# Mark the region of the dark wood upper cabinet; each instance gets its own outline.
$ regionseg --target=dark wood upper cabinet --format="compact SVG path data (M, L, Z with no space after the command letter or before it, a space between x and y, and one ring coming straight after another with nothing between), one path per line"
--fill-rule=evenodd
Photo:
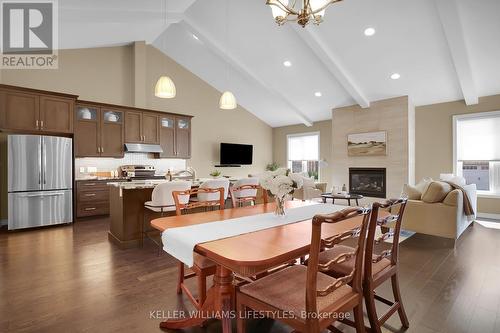
M124 157L124 111L94 105L78 104L76 108L75 117L76 117L75 126L75 157Z
M143 112L142 117L142 124L143 142L150 144L160 144L159 133L159 117L156 113L151 113Z
M102 108L101 111L101 157L124 157L124 112L119 110Z
M2 112L0 114L0 128L9 131L36 132L41 132L49 134L69 134L73 133L73 115L75 102L77 96L71 95L11 86L5 85L0 85L0 108Z
M48 96L40 96L40 129L44 131L60 133L73 133L73 110L75 101L71 99Z
M142 112L136 111L125 111L125 143L143 143L142 124Z
M74 144L76 157L100 157L100 108L94 106L88 105L77 104L75 112Z
M191 119L188 117L176 117L176 125L175 142L176 150L175 154L177 158L183 158L183 159L191 157Z
M161 116L159 125L160 127L160 144L162 148L163 152L158 157L165 158L176 158L175 151L176 153L175 146L175 116Z
M1 91L0 95L2 108L1 117L1 122L2 128L10 130L37 131L40 129L40 102L40 95L29 93L5 90L6 91Z

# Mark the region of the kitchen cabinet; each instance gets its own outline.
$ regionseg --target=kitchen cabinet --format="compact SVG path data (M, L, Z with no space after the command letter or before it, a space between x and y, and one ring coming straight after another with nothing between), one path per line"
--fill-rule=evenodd
M71 99L51 96L40 96L40 130L45 131L59 133L73 133L73 110L75 101Z
M0 88L0 110L2 111L0 117L0 128L5 130L14 131L21 131L51 133L69 134L73 133L73 112L76 96L59 94L52 95L48 92L43 92L35 90L2 85Z
M107 181L91 180L78 180L76 183L76 217L78 218L102 215L108 215L110 210L109 189Z
M191 157L191 118L188 117L169 115L161 116L160 117L160 144L164 152L159 155L160 158L175 158L186 159Z
M75 126L75 157L124 157L124 111L106 107L102 107L97 104L81 104L79 103L76 108L75 117L76 117Z
M137 143L158 144L160 140L159 139L159 117L156 113L136 111L127 111L125 121L125 142L130 143Z
M39 95L29 93L12 91L2 91L0 95L2 107L2 122L1 120L2 128L10 130L21 130L32 131L39 130Z
M191 157L191 121L189 117L176 117L175 142L176 151L175 152L175 157L185 159Z
M176 153L175 140L175 132L176 122L174 116L166 115L168 116L160 116L160 144L162 148L163 152L158 156L161 158L176 158L175 151Z
M126 111L125 116L125 142L130 143L143 143L142 124L142 112L138 111Z
M159 144L160 140L159 139L159 116L154 113L143 112L142 117L143 118L142 122L143 126L142 129L143 133L144 143L153 144Z
M101 108L101 121L100 142L101 152L100 150L101 157L124 157L124 112L119 110L106 108Z

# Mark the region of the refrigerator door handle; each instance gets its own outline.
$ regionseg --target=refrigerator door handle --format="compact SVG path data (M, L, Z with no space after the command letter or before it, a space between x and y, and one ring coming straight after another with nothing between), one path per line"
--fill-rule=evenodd
M47 161L46 150L47 152L45 140L43 140L43 150L42 154L43 158L43 183L45 186L46 182L46 175Z
M55 192L51 193L43 193L29 194L19 195L19 197L37 197L54 196L60 196L64 195L64 192Z

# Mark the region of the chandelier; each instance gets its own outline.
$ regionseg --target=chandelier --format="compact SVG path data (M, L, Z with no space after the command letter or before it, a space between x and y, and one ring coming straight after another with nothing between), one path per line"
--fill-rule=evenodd
M289 4L290 0L267 0L266 4L270 6L272 11L273 16L277 24L281 26L288 21L298 21L296 22L304 28L311 20L314 24L318 25L323 21L323 17L325 13L326 7L332 4L343 0L302 0L302 6L296 6L299 0L292 0L291 6Z

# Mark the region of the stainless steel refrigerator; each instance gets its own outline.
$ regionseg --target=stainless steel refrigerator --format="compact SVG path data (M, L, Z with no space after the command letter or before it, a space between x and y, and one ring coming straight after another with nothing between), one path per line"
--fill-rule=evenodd
M60 137L30 135L8 135L8 229L10 230L73 222L72 180L72 139Z

